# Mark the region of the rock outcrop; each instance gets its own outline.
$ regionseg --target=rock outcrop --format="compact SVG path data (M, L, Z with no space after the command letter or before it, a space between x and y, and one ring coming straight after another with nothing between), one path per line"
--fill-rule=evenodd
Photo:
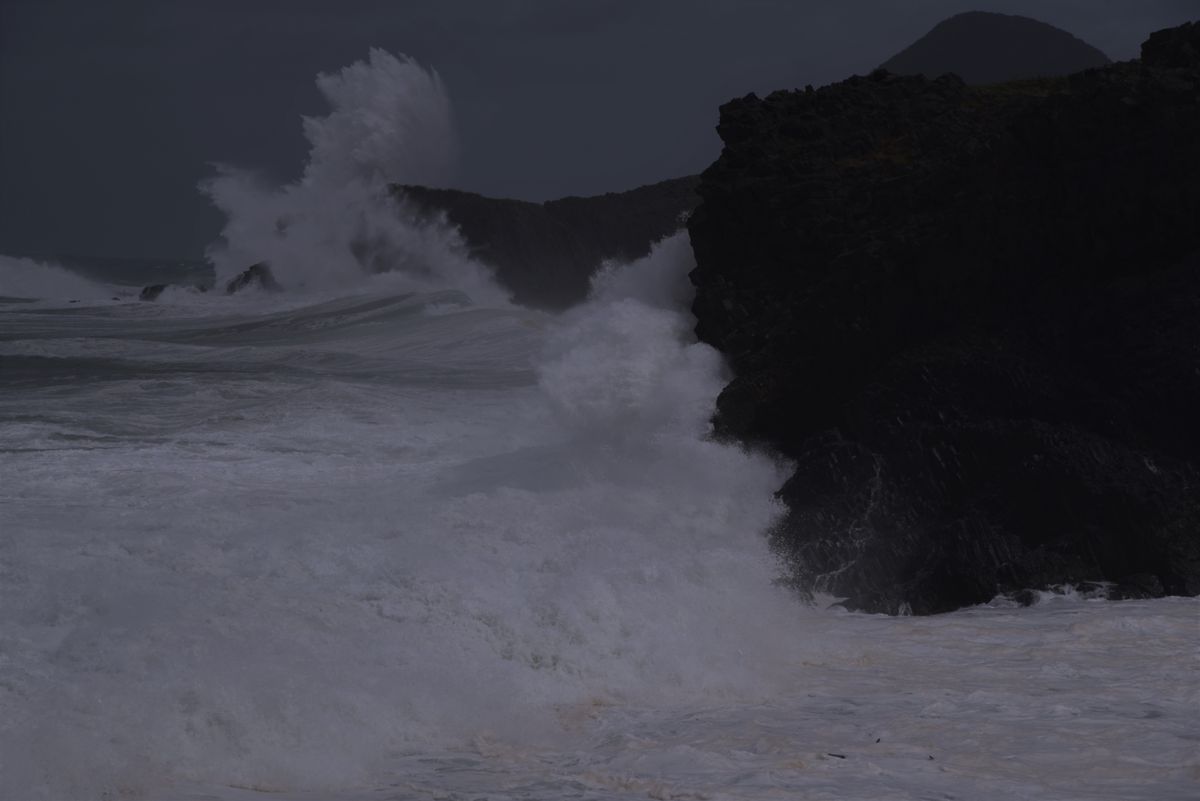
M250 288L256 288L264 291L275 292L282 291L282 287L276 280L267 263L259 261L225 283L224 294L232 295ZM171 284L156 284L143 287L139 294L139 301L155 301ZM193 285L184 287L195 292L204 293L208 291L208 287L204 285Z
M956 74L969 84L989 84L1022 79L1061 76L1109 64L1110 60L1104 53L1067 32L1042 22L1025 17L986 12L967 12L944 20L922 38L881 65L882 70L901 75L920 75L935 78L947 73Z
M604 260L630 261L648 254L652 243L679 230L699 199L695 192L699 177L691 176L658 183L623 192L590 197L570 197L543 203L491 198L463 191L415 186L395 186L394 192L426 215L445 214L448 221L459 229L473 257L493 268L499 281L513 293L514 302L539 308L562 309L585 299L591 276Z
M1071 582L1112 581L1117 595L1198 594L1200 586L1200 257L1200 25L1154 34L1142 59L1062 78L971 88L956 78L899 77L882 71L825 88L738 99L721 108L722 157L701 176L701 204L688 223L698 265L693 274L698 336L727 354L737 376L720 396L715 422L720 435L771 446L797 465L780 494L790 511L772 536L800 589L827 591L862 610L933 613L987 600L999 592Z
M143 287L139 294L139 300L144 301L155 301L170 284L155 284Z
M1142 48L1142 63L1170 69L1200 69L1200 22L1192 22L1175 28L1163 30L1152 34Z
M282 287L279 285L269 267L265 262L258 262L245 270L226 283L224 291L226 295L231 295L249 288L256 288L266 291L274 292L281 291Z

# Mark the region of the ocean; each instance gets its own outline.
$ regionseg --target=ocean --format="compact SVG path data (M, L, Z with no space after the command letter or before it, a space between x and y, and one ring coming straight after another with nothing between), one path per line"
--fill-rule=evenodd
M174 283L153 303L136 299L147 265L117 260L59 263L0 257L0 799L556 799L1148 799L1194 799L1200 786L1200 600L1109 601L1064 588L1025 608L1007 599L931 618L846 613L826 598L806 604L779 581L785 572L766 544L786 466L767 454L712 439L709 419L728 372L719 353L694 340L687 275L693 264L686 233L660 242L647 259L601 270L586 304L554 315L513 305L443 224L415 221L383 200L381 182L406 171L349 145L380 117L350 113L373 86L404 87L404 117L441 120L442 89L433 74L376 50L369 61L323 79L331 116L305 122L314 152L299 183L266 189L225 170L206 189L231 220L206 265L161 264ZM222 294L222 281L267 257L286 291ZM397 269L368 275L355 263L365 244Z

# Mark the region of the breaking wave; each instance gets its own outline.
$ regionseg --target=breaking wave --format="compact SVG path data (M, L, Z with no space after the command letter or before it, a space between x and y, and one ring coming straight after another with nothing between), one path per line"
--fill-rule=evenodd
M331 114L304 122L312 150L301 181L273 188L226 168L206 188L229 221L211 256L223 279L265 259L288 290L285 301L205 296L204 302L65 306L52 312L0 306L0 504L0 797L49 798L435 797L619 798L944 797L1183 798L1194 784L1194 689L1181 686L1173 662L1194 645L1194 601L1124 606L1121 615L1098 614L1078 598L1039 604L1033 613L979 609L935 619L885 619L804 609L780 586L764 534L781 510L773 494L788 472L766 456L711 439L709 417L727 376L721 357L692 336L689 241L683 233L657 244L647 258L599 272L586 303L557 317L511 306L443 223L418 220L388 194L389 181L437 181L452 159L449 102L435 74L376 49L367 60L318 81ZM0 259L0 294L77 295L93 286L52 265ZM1094 688L1121 685L1105 699Z
M419 289L459 288L482 302L502 302L505 296L494 284L486 270L467 258L458 235L444 224L415 215L389 188L396 183L438 184L450 178L455 161L456 143L450 100L439 77L408 58L372 48L367 59L317 79L318 88L331 109L327 115L302 120L311 149L300 181L282 186L271 186L249 171L219 164L217 175L201 183L201 188L227 217L221 240L207 252L220 281L226 281L256 262L267 262L280 283L291 289L324 289L349 285L372 273L399 272Z
M97 343L80 342L90 320L65 321L60 340L5 345L12 356L77 360L72 372L108 370L108 381L87 383L10 438L51 448L58 437L102 444L53 457L55 474L74 477L68 485L48 485L34 473L6 478L7 492L66 493L11 510L31 548L10 553L8 566L33 582L2 597L14 625L41 635L9 678L34 718L10 718L6 748L27 785L75 797L96 787L135 788L179 781L271 787L336 787L368 779L399 751L489 737L514 745L554 742L566 736L563 721L595 707L765 699L789 681L786 637L799 613L789 595L771 584L776 571L762 534L779 509L771 494L782 474L770 460L707 440L708 416L724 378L720 356L692 338L690 315L673 300L687 297L691 250L683 234L658 245L648 258L601 275L589 302L562 317L465 303L462 295L364 295L263 316L130 320ZM68 524L54 510L83 503L88 525ZM95 505L104 498L128 498L124 506Z

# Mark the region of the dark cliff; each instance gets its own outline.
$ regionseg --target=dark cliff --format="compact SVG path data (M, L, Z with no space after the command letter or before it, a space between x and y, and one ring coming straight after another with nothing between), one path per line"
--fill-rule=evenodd
M944 20L919 40L884 63L881 68L899 75L923 75L932 79L947 73L956 74L969 84L987 84L1020 79L1061 76L1109 64L1110 60L1104 53L1069 33L1042 22L1025 17L985 12L967 12Z
M1115 582L1117 595L1197 594L1200 583L1200 224L1200 25L1155 34L1141 60L1056 79L973 88L954 78L899 77L880 72L821 89L738 99L721 108L722 157L701 176L701 205L688 222L698 266L693 273L698 336L727 354L737 376L720 396L715 423L720 434L772 446L798 466L780 494L790 510L772 539L791 561L797 586L845 596L853 608L931 613L987 600L999 591L1087 581Z
M561 309L585 299L591 276L605 259L628 261L647 255L652 243L680 229L687 214L700 202L695 190L699 178L691 175L623 192L591 197L570 197L542 203L490 198L463 191L412 186L395 186L396 193L428 214L444 212L449 222L459 228L474 258L492 267L501 283L511 291L515 302L540 308Z

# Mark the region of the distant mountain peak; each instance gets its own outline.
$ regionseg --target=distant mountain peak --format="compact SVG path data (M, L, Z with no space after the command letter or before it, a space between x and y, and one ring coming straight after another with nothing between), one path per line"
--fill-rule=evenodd
M923 37L881 65L887 71L899 74L921 74L931 77L953 72L970 84L987 84L1027 78L1061 76L1112 63L1103 52L1066 31L1032 18L973 10L953 16L939 23Z

